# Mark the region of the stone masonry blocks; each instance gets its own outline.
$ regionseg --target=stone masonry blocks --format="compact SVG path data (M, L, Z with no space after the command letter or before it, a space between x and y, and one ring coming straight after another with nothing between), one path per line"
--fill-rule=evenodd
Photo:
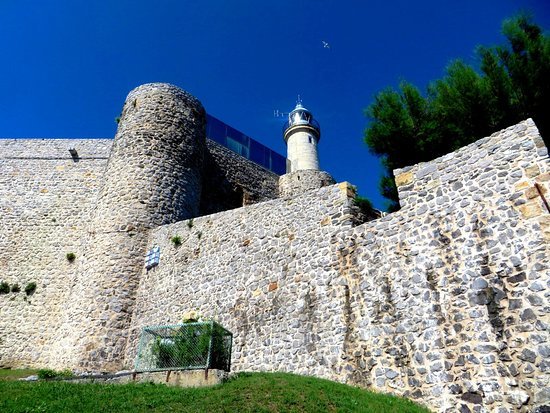
M312 169L310 170L300 170L282 175L279 179L279 195L282 197L293 197L301 194L305 192L334 184L335 182L331 175L326 172Z
M205 144L205 112L199 101L175 86L159 83L142 85L130 92L126 100L105 173L103 185L99 193L91 221L78 277L72 297L76 305L69 311L67 320L68 332L65 346L72 346L76 362L81 368L114 370L122 365L121 356L124 350L130 318L133 309L135 290L138 286L147 239L146 232L155 227L198 215L200 202L202 163ZM88 321L85 329L75 328L84 318Z
M190 229L184 221L160 227L150 232L149 245L161 247L161 265L142 275L126 358L127 366L133 362L139 329L146 325L175 323L189 309L221 321L234 333L233 367L236 371L257 370L281 370L313 375L410 397L439 412L467 411L474 412L527 412L549 403L548 328L549 249L547 239L548 214L539 195L532 190L535 182L547 193L549 164L547 155L536 145L540 138L535 126L529 120L471 145L468 151L458 151L430 164L411 168L401 182L415 187L401 211L355 226L352 204L353 194L348 185L335 185L296 192L283 198L196 219ZM176 248L169 241L172 235L181 235L182 245ZM526 215L524 206L533 204L532 212Z
M98 139L0 139L0 281L20 285L21 291L0 296L0 366L55 366L59 357L53 350L60 337L60 328L68 307L70 290L82 256L82 236L89 222L89 205L96 196L102 181L111 146L112 140ZM27 296L23 290L30 281L38 284L35 293ZM76 253L76 260L72 263L65 258L68 252ZM69 148L78 148L78 157L76 161L69 152Z
M144 229L197 216L200 200L202 163L205 144L205 112L199 101L187 93L176 87L168 84L153 83L140 86L129 93L123 108L122 114L105 175L105 182L99 196L96 211L96 218L106 230L122 230L124 224ZM112 217L114 206L124 209Z
M550 166L547 149L530 119L433 161L395 171L403 209L364 224L357 218L350 184L324 186L302 174L286 176L290 190L274 200L277 179L212 145L204 149L202 109L195 99L171 85L156 84L139 87L127 98L115 142L100 140L0 140L0 262L2 280L11 284L37 281L37 290L32 296L14 293L0 295L0 365L14 367L28 366L90 370L113 370L132 367L141 326L177 322L191 309L218 320L234 333L233 366L235 370L289 371L331 379L410 397L439 412L543 412L550 405L549 324ZM161 248L160 264L147 272L143 267L144 252L153 245ZM198 194L219 181L224 189L204 196ZM210 169L205 163L215 166L215 175L203 180ZM79 157L70 156L67 145L74 145ZM64 254L74 252L77 260L69 263ZM175 235L181 236L181 246L169 241ZM206 162L201 162L201 151L209 150ZM197 218L204 211L218 212Z

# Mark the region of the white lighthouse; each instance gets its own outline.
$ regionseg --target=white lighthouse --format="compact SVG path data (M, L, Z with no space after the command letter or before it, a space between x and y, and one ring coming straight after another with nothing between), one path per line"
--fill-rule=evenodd
M310 111L303 107L299 99L294 110L289 113L288 120L284 128L284 139L287 145L287 157L289 161L289 166L287 166L287 173L303 170L319 170L319 162L317 148L320 137L320 128L318 123L313 117Z
M308 191L315 190L335 183L334 179L326 172L320 170L317 148L320 137L320 128L318 123L313 117L310 111L304 108L299 99L296 108L288 115L288 121L284 127L283 137L287 145L287 173L279 177L279 196L287 198L301 195Z

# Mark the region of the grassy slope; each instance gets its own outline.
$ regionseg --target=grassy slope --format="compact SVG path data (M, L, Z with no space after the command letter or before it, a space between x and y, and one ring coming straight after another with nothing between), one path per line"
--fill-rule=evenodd
M184 389L150 384L107 385L103 384L81 384L65 382L30 382L0 381L0 412L5 413L11 412L40 413L54 412L58 413L97 412L306 412L369 412L386 413L429 412L407 400L370 392L330 381L281 373L241 373L237 377L222 385L209 388Z
M33 375L37 374L37 370L31 369L0 369L0 380L16 380L20 378L24 378Z

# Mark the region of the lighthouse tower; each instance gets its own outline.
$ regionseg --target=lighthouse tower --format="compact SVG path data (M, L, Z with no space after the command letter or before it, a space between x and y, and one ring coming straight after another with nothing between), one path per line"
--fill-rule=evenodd
M319 162L317 148L320 137L320 129L319 124L313 117L310 111L303 107L299 99L294 111L290 112L284 128L284 139L287 145L287 157L290 163L287 169L287 173L302 170L319 170Z
M300 195L307 191L316 189L335 183L334 179L326 172L320 170L319 163L318 152L317 148L321 134L319 124L313 117L310 111L303 107L301 101L299 100L294 110L289 113L288 120L284 127L283 137L287 145L287 173L279 178L279 195L283 197L292 197Z

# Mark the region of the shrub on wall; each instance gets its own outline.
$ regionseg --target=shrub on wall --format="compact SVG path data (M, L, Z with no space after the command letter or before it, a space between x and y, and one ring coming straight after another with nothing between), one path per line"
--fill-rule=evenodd
M20 292L21 288L20 288L19 284L16 283L11 286L11 292L16 293Z
M10 290L9 285L7 282L1 282L0 285L0 294L5 294L9 293Z
M35 282L31 282L27 284L25 288L25 293L28 295L30 295L34 293L37 287L37 285Z
M369 216L373 213L374 208L371 201L366 198L360 196L356 196L353 201L354 203L364 215Z
M66 258L69 262L73 262L75 260L76 256L73 252L70 252L66 254Z
M171 239L170 239L174 246L177 247L181 245L182 243L181 237L178 235L174 235L176 236L171 237Z

